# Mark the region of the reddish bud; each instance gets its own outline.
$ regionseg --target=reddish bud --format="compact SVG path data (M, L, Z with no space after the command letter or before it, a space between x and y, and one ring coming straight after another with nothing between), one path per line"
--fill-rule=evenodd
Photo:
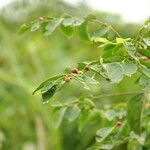
M116 123L117 128L118 127L122 126L123 123L119 121Z
M84 69L84 71L88 71L89 70L89 66L85 66Z
M71 79L71 77L67 75L66 75L64 79L65 82L69 82Z
M74 74L78 74L79 72L77 68L74 68L74 70L73 68L71 72Z

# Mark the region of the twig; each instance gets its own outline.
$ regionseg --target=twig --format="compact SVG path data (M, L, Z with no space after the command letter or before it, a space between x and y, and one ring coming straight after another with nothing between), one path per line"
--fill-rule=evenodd
M150 89L149 91L146 92L148 93L143 92L145 91L139 92L135 91L137 92L128 92L118 93L114 93L104 94L96 96L90 96L90 98L94 99L98 99L108 97L122 96L128 95L132 95L136 94L134 95L139 94L147 94L150 93Z

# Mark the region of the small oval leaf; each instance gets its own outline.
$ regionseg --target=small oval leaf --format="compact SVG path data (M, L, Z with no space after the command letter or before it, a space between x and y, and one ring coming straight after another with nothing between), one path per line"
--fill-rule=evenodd
M143 94L138 94L132 97L132 98L128 100L127 107L127 120L132 131L133 130L136 134L140 134L141 132L142 121L143 109L144 100L143 98Z

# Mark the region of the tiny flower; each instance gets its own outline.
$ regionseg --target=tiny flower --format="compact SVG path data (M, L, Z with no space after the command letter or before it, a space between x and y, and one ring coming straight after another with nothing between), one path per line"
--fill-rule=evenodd
M71 77L67 75L66 75L64 79L65 82L69 82L71 79Z

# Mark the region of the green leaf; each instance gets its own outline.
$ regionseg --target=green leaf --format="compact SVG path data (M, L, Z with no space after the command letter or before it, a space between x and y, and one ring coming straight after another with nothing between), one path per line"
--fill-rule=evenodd
M96 149L99 150L100 149L105 150L112 150L113 146L113 144L102 144L99 148L99 149Z
M142 146L137 142L139 141L134 140L130 139L132 140L129 140L127 147L127 150L142 150L143 149Z
M150 38L148 37L146 38L143 39L143 40L147 46L150 46Z
M56 108L60 108L64 105L58 101L56 101L50 105L53 107Z
M76 105L72 106L74 107L69 107L67 110L66 115L66 119L67 117L68 121L72 122L73 121L79 116L80 112L80 108Z
M98 37L94 39L94 42L99 42L107 44L109 43L109 40L105 39L107 38L100 37Z
M123 45L124 44L120 43L116 45L115 45L113 49L112 50L113 56L114 54L117 55L117 52L123 49Z
M143 98L143 94L138 94L132 97L132 98L128 100L127 107L127 120L132 131L133 131L137 134L140 134L141 132L142 121L143 109L144 100Z
M104 78L107 78L108 80L108 78L104 71L101 70L101 68L99 68L96 66L97 67L91 66L90 65L90 70L100 76Z
M111 44L107 43L104 49L103 55L101 56L105 59L109 59L108 58L112 57L113 53L113 51L116 46L115 46Z
M138 52L143 55L149 58L150 58L150 50L146 49L138 49Z
M118 114L114 111L116 110L108 110L107 112L106 110L104 117L105 115L105 118L109 120L110 121L111 121L116 118L116 114Z
M87 149L86 150L112 150L112 149L114 150L113 147L114 147L113 143L108 143L108 144L101 144L97 142L97 143L95 143L94 145L92 145L92 147L90 147ZM115 149L115 150L117 150Z
M125 63L121 64L121 65L123 69L124 74L130 77L131 77L132 74L136 73L137 69L137 66L134 64Z
M95 103L90 99L86 98L84 100L84 104L88 106L88 108L94 108L95 107Z
M64 71L65 74L70 74L72 69L71 66L67 66Z
M117 44L123 43L128 39L118 38L117 36L116 41Z
M141 145L145 144L144 143L145 136L142 132L141 135L139 135L134 132L130 132L130 136L132 140L133 139L137 141L139 141L137 142Z
M108 77L111 81L113 83L118 83L123 79L123 75L124 73L122 67L119 63L114 62L114 63L103 64L103 66L107 73Z
M62 23L61 28L62 32L67 36L72 36L73 32L74 32L73 27L69 26L64 26Z
M66 111L66 109L68 108L64 107L57 110L57 118L55 122L55 128L59 128L64 118Z
M129 126L127 123L124 123L119 129L118 127L118 131L115 137L116 144L117 143L120 141L121 142L122 141L123 143L126 139L127 141L127 138L129 138L130 131Z
M105 127L107 128L102 128L97 131L96 134L98 136L98 140L99 142L103 142L108 136L110 136L113 131L114 131L115 127Z
M101 27L95 31L93 35L92 36L93 41L95 38L96 38L104 36L108 31L108 27L104 26Z
M84 68L87 64L83 62L79 62L78 64L77 62L77 69L79 70L83 70Z
M52 98L55 93L57 89L58 85L53 85L50 89L46 90L44 90L41 92L42 94L43 103L47 103L48 102L50 98Z
M124 45L127 52L132 58L137 59L135 56L136 49L132 43L126 42L125 41Z
M150 136L149 133L146 137L145 142L145 146L146 148L150 148Z
M78 76L80 75L76 76L72 76L72 79L74 79L82 84L85 89L90 90L90 88L87 84L83 79L82 76Z
M54 84L54 82L53 81L50 81L46 82L41 91L42 93L43 91L43 93L48 91Z
M84 18L80 17L79 18L75 18L74 23L73 25L75 26L79 26L86 20Z
M84 127L88 122L90 115L89 117L89 113L88 110L82 110L81 114L80 112L79 121L79 125L78 129L79 127L79 132L81 132Z
M90 14L86 16L85 19L86 21L90 21L96 19L96 16L95 16L91 14Z
M51 35L55 30L61 23L63 20L63 18L60 18L56 19L56 18L52 20L47 24L45 28L46 30L44 34L45 35Z
M40 22L36 22L32 24L31 27L31 31L35 31L39 29L41 24Z
M150 78L150 69L149 69L146 67L141 65L140 68L143 73L149 78Z
M150 68L150 61L146 61L142 59L139 59L140 63L141 64L147 67L148 68Z
M64 77L66 75L62 74L60 75L58 75L51 77L40 84L33 92L34 95L38 90L39 90L43 88L43 87L48 83L46 82L55 81L59 79Z
M85 76L84 75L84 79L87 84L100 84L98 81L91 77Z
M73 19L75 18L68 17L66 19L65 17L62 23L62 25L66 26L64 27L69 26L73 26L75 20Z
M20 27L20 28L18 32L19 36L20 35L24 34L27 30L29 30L30 27L28 25L24 24Z
M87 31L87 22L86 21L82 23L78 28L79 35L81 39L82 40L88 43L92 41L91 40L88 32Z
M142 75L139 81L139 84L143 86L144 87L150 87L150 78L146 77L148 76L143 75L143 77Z

